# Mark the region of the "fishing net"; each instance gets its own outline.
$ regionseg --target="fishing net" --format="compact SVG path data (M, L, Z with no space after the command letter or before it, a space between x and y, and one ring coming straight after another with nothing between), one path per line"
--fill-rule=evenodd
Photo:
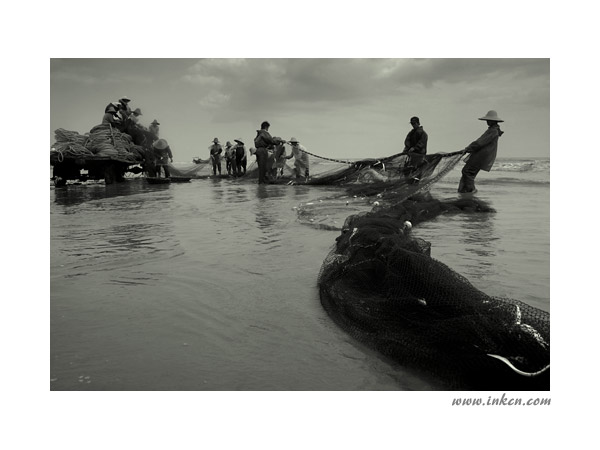
M198 160L198 162L186 163L170 163L168 166L170 171L172 175L181 177L200 178L204 178L209 177L212 173L212 165L210 160Z
M326 168L316 173L311 165L311 176L305 179L293 179L292 184L302 184L339 187L337 193L298 205L298 217L300 222L313 227L327 229L340 229L346 218L351 214L369 211L374 207L383 206L393 202L398 203L420 192L427 190L446 175L459 163L465 152L460 151L451 153L440 153L422 156L416 161L411 154L402 153L378 159L365 159L353 162L349 161L329 160L327 164L316 166ZM321 157L312 154L320 161Z
M122 132L108 124L102 124L92 128L89 133L82 135L76 132L62 129L55 130L55 137L56 141L52 146L51 155L51 164L62 162L65 159L74 159L78 158L85 159L92 159L96 156L115 159L121 161L134 163L144 160L145 149L142 146L134 144L132 137L129 134Z
M428 194L417 194L406 200L401 192L394 200L388 196L388 204L347 218L333 248L323 262L318 279L321 304L337 324L362 343L374 348L397 363L435 377L449 389L508 390L549 390L550 338L549 314L514 299L491 297L477 289L465 278L430 256L430 243L413 236L407 221L414 225L442 214L468 211L473 213L494 212L487 204L474 198L439 201Z

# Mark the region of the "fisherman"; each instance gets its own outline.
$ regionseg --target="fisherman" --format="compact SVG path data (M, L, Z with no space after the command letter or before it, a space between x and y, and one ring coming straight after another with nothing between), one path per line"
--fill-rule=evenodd
M139 122L139 118L142 114L140 108L136 108L131 114L128 119L125 127L124 132L130 135L134 144L140 146L151 148L152 144L156 139L153 133L151 132L144 126Z
M122 114L125 118L129 118L132 112L129 103L131 101L128 97L124 96L119 99L120 109L120 110Z
M165 178L170 178L170 172L168 167L169 159L172 164L173 160L172 152L170 147L165 139L158 139L153 145L154 151L156 158L156 176L160 178L161 170L161 166L164 170L165 174Z
M237 169L235 158L235 149L231 142L227 140L225 147L224 153L226 161L226 168L229 175L236 175Z
M428 136L421 125L418 117L414 116L410 118L410 123L413 129L408 133L405 139L403 152L408 154L403 170L404 175L413 182L418 182L415 171L423 164L425 160L424 156L427 152L427 148Z
M464 150L469 154L465 159L465 165L462 170L462 176L459 183L458 192L461 193L477 192L474 181L480 170L490 171L495 161L497 153L498 139L504 132L500 130L499 123L504 121L498 117L496 110L490 110L485 116L478 119L486 121L488 128L478 139L467 146Z
M291 146L291 154L285 158L289 159L294 158L294 168L293 170L296 178L299 178L303 176L308 179L309 175L309 160L308 155L306 152L306 148L300 144L298 140L294 136L288 142Z
M117 111L119 110L121 104L117 101L118 102L112 102L108 104L105 108L105 113L109 111L107 110L112 107Z
M275 165L273 169L273 174L274 178L279 178L283 176L283 170L286 164L287 155L286 154L286 149L284 143L279 143L275 148L274 155Z
M212 144L208 147L210 151L210 158L212 163L213 171L213 175L216 175L217 169L220 176L221 174L221 156L223 151L222 146L217 138L215 137Z
M121 123L117 115L117 111L115 107L113 105L109 105L106 109L102 119L102 124L111 124L112 126L116 126Z
M257 131L257 135L254 140L254 143L256 147L255 155L258 166L258 183L263 184L267 183L268 179L267 175L272 166L274 160L273 155L273 147L283 141L279 138L270 136L269 130L270 124L267 120L261 123L261 129Z
M153 141L155 141L159 139L159 127L160 123L155 119L154 120L150 125L148 129L153 136Z
M235 156L237 171L237 176L245 175L246 171L247 163L247 156L246 152L245 145L241 138L233 140L236 142L235 149Z
M131 121L135 124L138 125L139 123L139 116L143 115L140 109L141 108L136 108L132 113L130 117Z

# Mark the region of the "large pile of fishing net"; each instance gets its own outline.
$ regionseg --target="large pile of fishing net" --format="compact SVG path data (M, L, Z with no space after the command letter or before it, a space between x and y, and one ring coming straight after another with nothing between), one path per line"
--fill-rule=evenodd
M548 390L550 373L550 319L548 313L513 299L491 297L477 289L465 278L430 256L430 243L412 236L406 220L415 225L440 215L457 212L482 213L492 212L488 205L474 198L439 201L426 194L418 194L406 199L400 194L395 202L388 197L387 206L376 206L372 211L348 217L334 246L322 265L318 281L321 303L332 319L360 342L372 347L401 365L433 376L449 389L510 390Z
M108 124L102 124L92 128L89 133L82 135L74 131L65 130L60 128L55 131L55 138L56 142L52 145L51 160L61 161L65 158L82 158L100 156L133 163L143 160L145 151L142 147L134 144L130 135L122 132Z

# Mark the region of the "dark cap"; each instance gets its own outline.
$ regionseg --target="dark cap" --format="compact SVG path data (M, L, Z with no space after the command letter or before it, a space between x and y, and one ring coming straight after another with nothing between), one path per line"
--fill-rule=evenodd
M264 128L270 127L270 123L267 121L263 121L261 125L261 129L266 129Z
M419 117L415 116L413 116L412 118L411 116L410 123L419 123L420 125L420 121Z

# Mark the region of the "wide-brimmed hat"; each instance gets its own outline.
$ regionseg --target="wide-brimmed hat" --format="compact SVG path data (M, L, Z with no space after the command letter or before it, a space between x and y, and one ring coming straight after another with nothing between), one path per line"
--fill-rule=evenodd
M244 143L241 138L237 138L239 139L234 139L235 142L242 144L244 144Z
M167 148L168 146L168 144L166 140L164 139L158 139L153 145L153 147L159 150L162 150Z
M121 106L122 105L118 102L111 102L111 106L112 105L117 108Z
M151 124L157 125L161 125L160 124L155 118L154 120Z
M119 101L128 102L129 102L132 100L130 99L126 96L124 96L120 98Z
M299 141L294 137L293 137L288 141L291 143L299 143Z
M107 108L106 112L109 113L111 112L116 113L117 111L115 107L111 105Z
M214 138L213 141L213 143L219 143L220 142L218 138Z
M504 122L504 120L500 119L498 116L497 112L495 110L491 110L487 112L486 116L480 118L477 120L486 120L500 122Z
M140 109L141 108L136 108L132 113L136 115L143 115Z

